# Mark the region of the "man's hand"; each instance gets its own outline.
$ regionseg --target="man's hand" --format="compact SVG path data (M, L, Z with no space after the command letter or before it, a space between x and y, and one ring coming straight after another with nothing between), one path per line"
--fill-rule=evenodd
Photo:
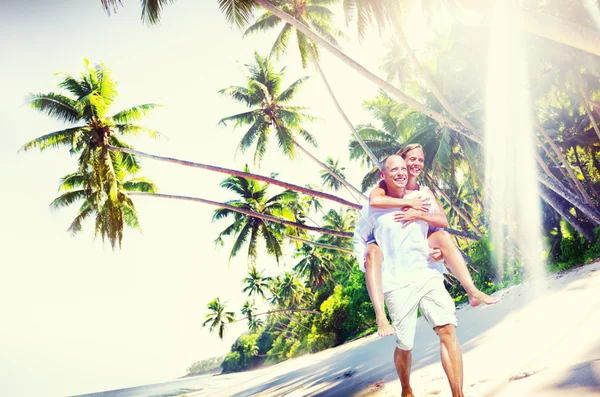
M428 212L431 206L430 198L425 195L421 195L414 198L409 199L410 201L410 205L408 206L412 207L412 209L421 211L426 212Z
M413 209L407 209L407 210L394 213L393 215L394 219L394 221L399 222L404 222L403 226L401 227L405 227L409 224L415 221L420 219L420 217L423 212L424 211L420 211Z
M437 262L443 259L443 255L441 250L437 248L430 248L430 254L429 256L432 261Z

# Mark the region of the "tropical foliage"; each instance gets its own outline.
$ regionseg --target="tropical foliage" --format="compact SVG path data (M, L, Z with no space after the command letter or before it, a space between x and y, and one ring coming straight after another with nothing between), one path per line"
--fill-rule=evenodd
M298 149L325 169L312 181L335 193L343 185L353 192L345 179L346 164L331 158L322 163L299 144L317 145L305 125L314 119L305 108L291 104L307 77L299 78L283 89L284 68L277 69L273 63L285 51L294 32L303 65L318 60L319 51L327 51L382 89L375 97L363 99L363 105L369 116L355 127L360 138L339 135L348 142L350 159L367 168L361 187L364 192L376 183L378 162L408 143L421 143L427 159L419 184L428 185L441 201L454 234L472 238L457 237L455 241L467 258L477 287L488 292L523 278L523 267L516 233L506 242L517 251L500 275L489 265L493 254L486 201L482 132L485 128L486 57L490 35L487 27L464 23L464 12L452 1L393 2L389 1L343 1L343 10L332 0L216 0L226 19L249 34L281 28L269 56L256 55L246 66L246 82L219 91L245 107L243 112L221 119L221 123L244 129L238 149L243 152L253 148L255 166L266 157L273 136L281 152L294 159ZM245 174L226 178L220 185L237 196L214 213L213 221L227 220L231 223L216 237L219 245L232 237L231 258L245 249L249 267L242 291L249 296L237 317L217 296L208 305L204 325L223 338L229 324L239 320L247 321L249 331L237 339L222 364L224 371L238 371L268 362L276 362L341 344L368 331L376 324L362 274L349 252L352 248L347 233L353 229L356 218L355 206L333 207L312 196L290 190L268 193L269 185ZM535 138L543 224L549 268L560 270L600 256L600 142L600 40L591 17L581 2L529 0L520 2L527 32L528 70L534 114L532 128ZM58 120L75 125L26 143L24 150L65 146L79 156L79 169L61 180L62 194L52 205L59 208L79 200L83 206L69 230L78 231L85 217L96 215L96 233L120 245L124 223L135 228L140 224L129 196L136 192L153 192L155 188L149 180L134 177L140 168L136 156L113 149L129 147L120 139L125 133L154 132L133 124L156 105L143 105L109 116L108 109L116 95L109 70L101 65L93 69L88 64L80 80L65 75L59 86L71 94L34 94L29 99L31 106ZM357 29L361 38L374 29L392 38L380 64L384 81L338 48L344 33L330 26L336 11L347 20L349 30ZM414 4L422 5L436 38L417 52L410 47L403 19ZM261 240L268 254L281 261L287 248L293 251L293 267L272 276L257 268ZM142 2L142 18L155 24L169 0ZM465 300L464 290L450 277L446 286L458 302ZM487 15L491 2L465 2L471 12ZM106 8L114 11L121 1L101 0ZM551 23L558 29L542 29Z

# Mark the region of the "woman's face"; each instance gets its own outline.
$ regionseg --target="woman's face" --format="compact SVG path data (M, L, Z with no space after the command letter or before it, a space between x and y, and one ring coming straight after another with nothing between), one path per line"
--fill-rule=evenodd
M424 162L424 151L420 148L416 148L406 153L405 158L408 170L409 178L416 178L421 172L423 168Z

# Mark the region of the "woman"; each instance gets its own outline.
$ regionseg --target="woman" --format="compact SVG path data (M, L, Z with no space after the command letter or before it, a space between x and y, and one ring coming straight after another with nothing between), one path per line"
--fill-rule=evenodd
M395 214L395 221L408 223L418 220L426 220L430 225L430 233L428 237L428 243L432 251L431 258L435 261L440 260L443 256L450 271L458 280L466 291L471 306L477 306L482 303L489 304L497 303L498 299L490 296L477 289L470 275L461 253L448 232L440 228L447 227L448 223L446 216L441 206L427 187L418 185L417 179L423 168L425 154L420 144L412 144L404 147L397 153L406 161L408 172L407 197L403 199L394 198L386 195L385 183L381 182L371 193L369 199L370 206L380 208L393 208L406 209ZM382 252L374 240L368 240L367 245L367 252L365 262L367 288L375 310L379 336L385 336L394 335L394 331L388 320L384 310L384 300L381 281ZM428 212L431 205L435 215L422 216Z

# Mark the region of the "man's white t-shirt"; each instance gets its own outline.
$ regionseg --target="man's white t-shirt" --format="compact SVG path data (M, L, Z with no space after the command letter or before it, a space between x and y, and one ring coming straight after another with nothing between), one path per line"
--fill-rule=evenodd
M368 204L363 207L356 225L354 236L354 251L361 269L365 272L365 244L369 235L374 231L376 241L383 252L382 275L382 288L384 293L404 286L422 277L440 277L445 270L443 266L438 263L430 261L427 240L429 225L423 221L416 221L404 226L404 222L396 222L393 218L393 214L399 212L397 208L372 208Z

